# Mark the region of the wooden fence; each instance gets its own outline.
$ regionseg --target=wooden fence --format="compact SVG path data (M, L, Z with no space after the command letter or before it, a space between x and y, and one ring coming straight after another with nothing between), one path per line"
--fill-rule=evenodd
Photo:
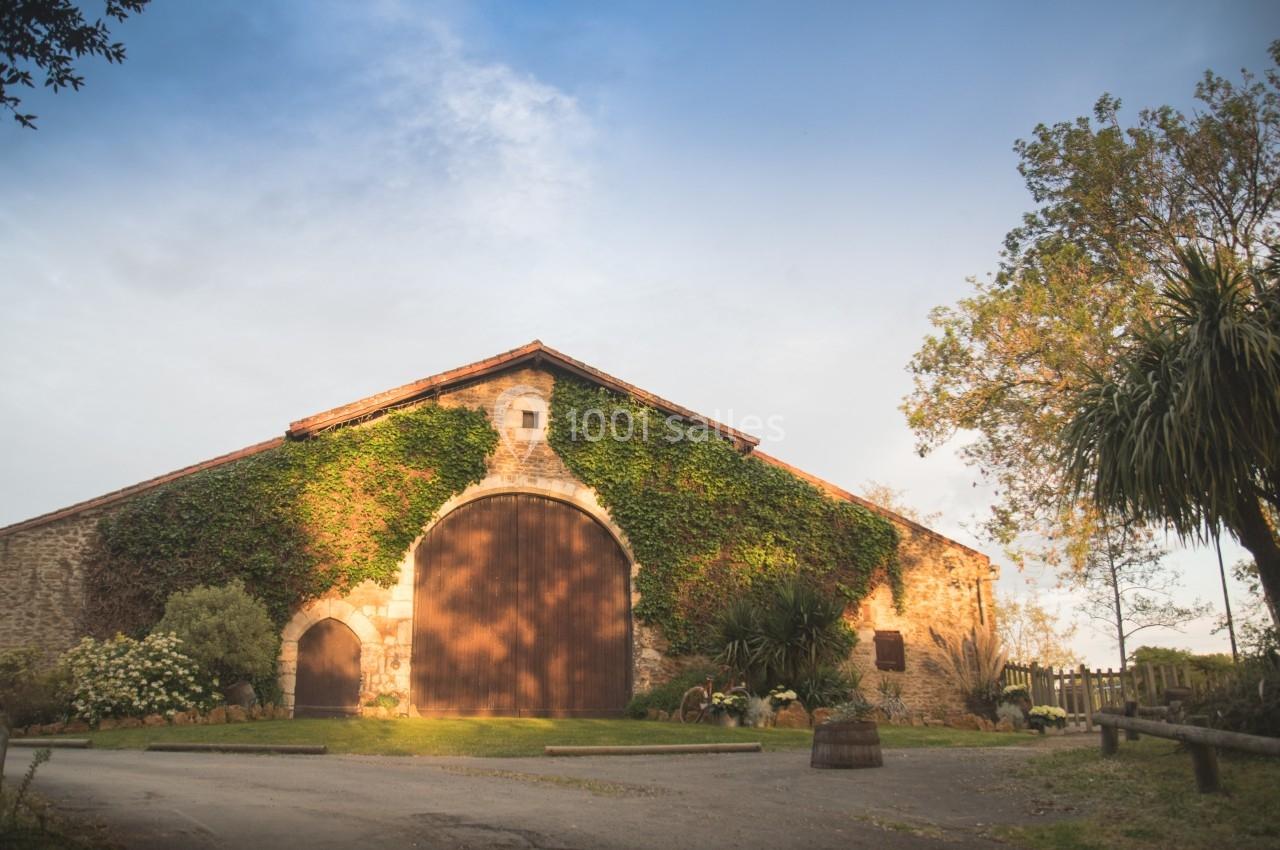
M1003 685L1023 684L1028 687L1033 705L1054 705L1066 710L1068 723L1083 724L1090 732L1095 724L1094 715L1104 707L1121 707L1127 699L1149 706L1164 705L1169 688L1188 689L1197 696L1226 683L1229 673L1200 670L1188 664L1136 664L1123 671L1108 669L1089 670L1083 665L1077 668L1041 667L1034 663L1027 665L1011 663L1004 666Z

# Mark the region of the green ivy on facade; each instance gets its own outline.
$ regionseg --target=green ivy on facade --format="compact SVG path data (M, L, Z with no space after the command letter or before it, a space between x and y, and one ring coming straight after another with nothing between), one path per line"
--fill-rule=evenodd
M775 580L792 575L803 577L854 604L867 595L877 575L887 580L901 604L902 584L897 554L898 534L888 521L859 505L834 499L784 469L740 453L733 444L697 423L682 423L609 390L569 378L558 378L553 389L549 442L576 476L593 488L627 538L641 567L636 583L641 597L634 612L641 621L659 626L675 654L702 650L717 615L734 595L768 588Z
M86 564L86 629L93 634L141 633L158 620L170 593L203 584L219 585L239 577L251 592L263 600L276 623L282 626L301 603L333 589L346 590L368 579L384 587L394 583L403 555L444 501L482 479L498 437L483 412L428 404L390 414L359 427L343 427L182 478L136 497L102 519Z
M483 411L427 404L388 414L358 427L342 427L176 480L131 499L102 518L86 562L85 629L93 634L142 633L159 619L169 594L203 584L218 585L240 578L281 627L301 603L335 589L345 591L367 580L384 587L393 584L406 551L446 500L481 480L499 439ZM799 575L855 605L877 580L887 581L901 603L898 534L888 521L859 505L831 498L788 471L742 454L728 441L694 424L665 419L658 411L598 386L558 377L553 390L548 442L575 475L594 489L628 539L640 566L636 618L660 628L674 654L700 651L725 600L739 593L766 590L775 579ZM621 422L631 425L625 439L613 439Z

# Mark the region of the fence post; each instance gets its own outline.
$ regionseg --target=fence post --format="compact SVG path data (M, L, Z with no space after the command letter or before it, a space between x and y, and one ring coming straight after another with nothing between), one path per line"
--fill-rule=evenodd
M1117 728L1113 726L1101 726L1101 751L1103 756L1110 756L1115 755L1118 751L1119 737Z
M1124 716L1129 717L1136 717L1137 713L1137 702L1133 700L1125 701L1124 708ZM1125 729L1125 739L1131 741L1135 741L1139 740L1139 732L1129 729Z
M1148 705L1153 706L1158 705L1157 692L1152 664L1146 661L1143 666L1145 684L1148 700Z
M1220 788L1220 776L1216 748L1206 744L1186 744L1188 750L1191 754L1195 776L1198 788L1201 793L1217 792Z
M1040 691L1040 685L1038 673L1038 662L1032 661L1029 668L1030 694L1033 706L1042 703Z
M1084 704L1084 719L1087 732L1091 732L1093 728L1093 705L1091 681L1089 672L1085 664L1080 664L1080 672L1083 684Z

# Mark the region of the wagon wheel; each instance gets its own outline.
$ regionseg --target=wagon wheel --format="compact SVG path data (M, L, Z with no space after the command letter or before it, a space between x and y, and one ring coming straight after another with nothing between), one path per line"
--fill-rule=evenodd
M709 699L707 692L702 686L693 686L684 693L677 711L677 715L681 723L698 723L703 719Z

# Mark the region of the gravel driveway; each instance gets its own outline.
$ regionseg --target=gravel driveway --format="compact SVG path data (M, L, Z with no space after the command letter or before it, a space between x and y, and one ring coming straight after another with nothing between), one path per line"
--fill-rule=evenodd
M1038 749L1023 746L986 749L886 749L883 769L849 771L811 770L806 751L732 755L502 759L359 756L272 756L60 750L39 773L34 787L67 811L105 822L129 848L292 848L660 848L669 847L870 848L1005 847L985 837L991 826L1042 820L1044 804L1008 780L1010 770ZM20 774L32 751L11 749L6 775Z

